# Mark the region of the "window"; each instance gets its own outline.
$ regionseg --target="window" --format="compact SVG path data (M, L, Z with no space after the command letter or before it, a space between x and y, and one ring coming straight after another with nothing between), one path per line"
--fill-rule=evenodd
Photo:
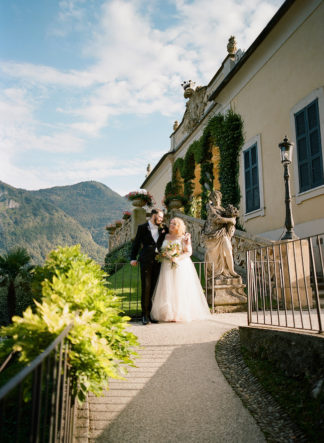
M244 170L245 192L245 199L246 213L248 213L260 209L260 199L259 180L258 161L257 142L254 145L244 151Z
M242 192L242 205L244 209L243 217L242 218L244 222L257 217L264 217L264 211L263 181L262 166L262 161L261 163L262 156L261 135L257 134L246 141L240 154L240 184Z
M304 192L317 187L324 183L322 150L318 104L318 100L317 98L298 112L294 114L295 120L298 167L299 185L299 191Z

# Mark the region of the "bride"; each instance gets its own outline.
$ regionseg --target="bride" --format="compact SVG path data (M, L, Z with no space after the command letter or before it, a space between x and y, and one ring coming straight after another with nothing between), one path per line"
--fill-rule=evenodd
M169 230L162 245L162 249L173 247L179 251L180 255L169 260L163 260L159 277L153 296L153 303L151 313L151 317L159 321L187 321L207 319L211 316L209 308L195 268L190 258L192 250L190 234L186 232L186 228L182 219L176 217L171 220Z

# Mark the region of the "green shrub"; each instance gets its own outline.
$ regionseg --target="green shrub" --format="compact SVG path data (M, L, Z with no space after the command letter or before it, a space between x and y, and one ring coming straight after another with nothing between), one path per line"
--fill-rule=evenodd
M127 365L133 365L134 348L137 344L136 336L126 330L129 317L119 315L120 310L118 298L108 289L105 272L91 259L86 255L82 254L79 246L59 248L51 252L43 267L35 268L35 280L33 288L35 296L41 290L42 297L38 296L39 301L35 301L36 308L34 313L29 306L21 317L14 316L12 325L0 328L0 336L4 338L0 345L0 359L9 354L12 349L19 352L19 361L25 365L29 363L38 355L73 321L74 325L67 338L72 347L69 356L74 383L73 388L80 401L84 400L88 390L98 395L104 390L108 388L108 381L110 377L121 378L122 370Z

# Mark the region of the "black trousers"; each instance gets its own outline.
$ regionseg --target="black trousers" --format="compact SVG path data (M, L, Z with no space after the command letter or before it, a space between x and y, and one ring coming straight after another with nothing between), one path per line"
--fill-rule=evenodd
M141 285L142 287L141 298L142 316L149 317L152 307L152 298L154 291L158 278L160 270L161 264L154 259L151 261L140 264L141 268Z

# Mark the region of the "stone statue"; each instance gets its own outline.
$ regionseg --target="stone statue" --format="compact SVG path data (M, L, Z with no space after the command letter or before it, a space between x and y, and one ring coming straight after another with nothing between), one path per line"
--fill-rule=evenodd
M151 166L149 162L146 169L147 172L146 177L148 177L150 175L151 171Z
M234 269L234 265L231 238L233 237L235 230L236 218L238 215L238 209L231 205L229 205L224 209L221 204L222 195L220 191L212 191L207 204L207 219L203 231L204 239L206 247L205 262L214 262L214 272L215 278L228 278L239 277Z
M173 131L176 131L179 126L179 124L177 120L175 120L173 126Z

